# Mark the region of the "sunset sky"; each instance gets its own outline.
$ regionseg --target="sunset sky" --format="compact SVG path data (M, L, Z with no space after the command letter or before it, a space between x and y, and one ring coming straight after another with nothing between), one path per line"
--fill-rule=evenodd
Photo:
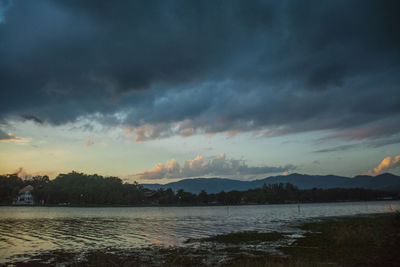
M387 172L400 174L400 1L164 1L102 1L46 0L24 1L0 0L0 173L46 174L53 178L58 174L73 171L116 176L141 183L164 183L190 177L225 177L248 180L289 173L330 174L349 176Z

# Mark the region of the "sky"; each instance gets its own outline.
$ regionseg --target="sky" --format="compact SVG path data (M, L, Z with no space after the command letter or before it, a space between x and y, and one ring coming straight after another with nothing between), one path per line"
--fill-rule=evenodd
M225 177L243 180L249 180L290 173L333 174L351 177L362 174L374 175L385 172L400 174L400 6L398 0L376 1L363 0L355 1L167 1L38 0L32 1L0 0L0 173L17 173L21 175L49 175L52 179L58 174L73 171L122 177L126 182L165 183L185 178L202 177Z

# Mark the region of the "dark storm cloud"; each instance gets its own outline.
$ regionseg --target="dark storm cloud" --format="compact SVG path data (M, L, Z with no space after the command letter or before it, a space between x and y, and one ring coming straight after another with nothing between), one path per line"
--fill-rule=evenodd
M21 117L25 120L29 120L39 124L43 124L44 122L44 121L37 117L32 115L26 114L22 114Z
M346 67L345 65L335 64L332 64L317 68L316 70L311 73L308 79L308 84L310 89L315 89L320 90L325 89L329 86L333 85L337 86L341 86L343 83L343 79L345 75Z
M0 12L0 63L1 99L0 113L4 119L16 114L29 114L30 118L57 124L73 121L80 117L90 116L108 125L125 125L128 132L136 133L137 141L164 137L177 134L184 136L199 133L227 132L231 135L242 132L263 130L258 136L271 136L315 130L335 130L340 138L374 138L380 136L392 136L399 133L400 109L400 68L399 1L250 1L118 1L39 1L11 1Z

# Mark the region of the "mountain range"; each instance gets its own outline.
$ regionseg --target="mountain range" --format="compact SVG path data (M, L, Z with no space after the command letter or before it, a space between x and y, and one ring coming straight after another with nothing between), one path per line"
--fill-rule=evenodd
M175 191L182 189L185 191L198 194L201 190L205 190L208 193L217 193L221 191L229 192L233 190L244 191L251 189L262 187L265 184L290 183L296 186L300 189L306 189L319 188L323 189L334 188L361 188L381 190L400 190L400 177L389 173L386 173L375 176L360 175L352 178L332 175L310 175L294 173L286 176L272 176L267 178L250 181L237 180L222 178L198 178L184 179L179 181L166 184L142 184L143 187L153 190L164 189L170 188Z

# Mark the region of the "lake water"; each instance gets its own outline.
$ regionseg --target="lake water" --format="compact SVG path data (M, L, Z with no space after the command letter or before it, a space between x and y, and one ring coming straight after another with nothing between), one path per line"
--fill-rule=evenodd
M141 248L151 246L184 246L184 241L190 238L200 238L212 235L237 231L253 230L266 232L271 231L294 231L293 224L317 218L332 216L344 216L362 214L382 213L400 209L400 201L380 201L378 202L357 202L335 203L267 205L187 207L126 207L88 208L64 207L0 207L0 263L52 250L82 251L88 249L116 248L120 249Z

